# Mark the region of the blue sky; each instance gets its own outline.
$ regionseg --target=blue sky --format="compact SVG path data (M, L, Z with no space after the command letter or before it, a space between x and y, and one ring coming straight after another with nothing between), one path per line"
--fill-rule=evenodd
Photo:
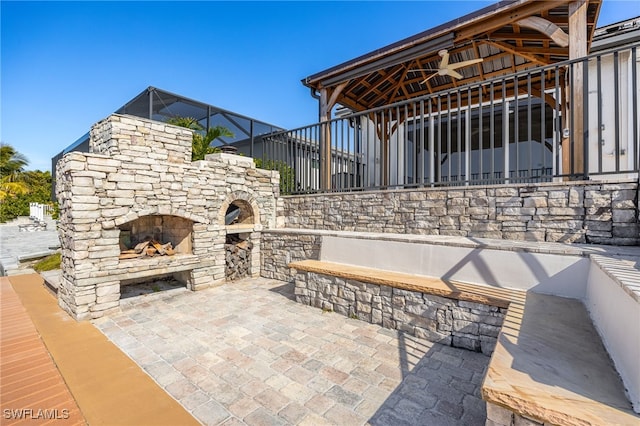
M53 2L1 1L1 66L0 70L1 102L0 136L3 143L11 144L30 159L29 169L50 170L50 158L90 129L93 123L105 117L150 85L286 128L300 127L317 121L317 102L300 82L304 77L489 5L495 1L448 1L399 2L384 1L280 2ZM638 1L604 0L598 27L640 15Z

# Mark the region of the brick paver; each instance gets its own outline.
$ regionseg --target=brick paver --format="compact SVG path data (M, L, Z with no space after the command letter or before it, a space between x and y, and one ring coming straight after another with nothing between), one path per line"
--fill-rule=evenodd
M266 424L481 425L485 424L485 409L479 393L479 386L489 359L481 354L431 343L406 334L296 303L293 299L292 287L279 281L260 279L248 279L201 291L172 290L122 301L122 312L95 321L96 326L145 370L170 394L204 424Z

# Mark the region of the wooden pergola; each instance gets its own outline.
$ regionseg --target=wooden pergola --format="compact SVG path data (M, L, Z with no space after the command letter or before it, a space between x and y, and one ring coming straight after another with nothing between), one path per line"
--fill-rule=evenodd
M321 123L331 121L331 110L337 103L356 111L363 111L501 76L528 69L583 57L587 55L596 26L602 0L510 0L499 2L470 14L302 79L303 84L311 89L313 94L319 93L319 118ZM565 117L572 116L572 134L575 145L573 162L576 170L584 168L581 148L584 132L582 105L582 64L575 64L571 82L565 82L571 86L573 103L572 110L565 109ZM462 75L460 79L437 75L425 82L431 73L417 70L437 69L442 57L437 52L446 48L453 63L482 58L482 62L456 70ZM555 102L552 98L543 96L540 82L522 82L522 87L511 87L508 96L528 92L544 99L548 103ZM322 182L328 187L331 172L328 165L321 169ZM330 158L330 141L324 140L321 158ZM562 108L570 108L565 102ZM563 158L563 162L568 162L570 158ZM568 149L563 151L567 157Z

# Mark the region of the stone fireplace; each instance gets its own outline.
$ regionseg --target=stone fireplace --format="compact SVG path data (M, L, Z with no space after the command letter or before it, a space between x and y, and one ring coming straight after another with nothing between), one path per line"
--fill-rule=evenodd
M90 135L90 153L69 152L57 164L57 195L60 206L60 236L62 251L62 277L58 292L59 304L77 320L96 318L119 307L121 284L171 275L193 291L224 283L228 278L226 244L231 240L244 242L244 275L259 276L260 236L261 229L275 227L276 200L279 194L279 177L277 172L257 169L251 158L222 153L209 155L202 161L191 162L191 130L130 116L113 115L93 126ZM136 255L135 246L144 241L152 241L171 248L166 255Z

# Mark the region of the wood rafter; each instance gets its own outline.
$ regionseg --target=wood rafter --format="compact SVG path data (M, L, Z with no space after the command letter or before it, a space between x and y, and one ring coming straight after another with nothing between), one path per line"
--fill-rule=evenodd
M568 48L557 47L553 48L549 47L545 48L546 47L523 47L518 51L522 53L535 55L541 58L545 58L550 55L557 56L568 56ZM550 63L547 59L547 64Z
M480 51L478 45L479 44L475 41L473 41L472 44L474 50L477 58L481 58ZM484 80L485 79L484 74L484 70L482 64L478 64L479 73L480 79Z
M499 49L524 58L539 65L548 65L549 61L545 60L544 58L537 55L531 54L526 53L521 51L517 48L507 43L493 40L479 40L482 42L493 45Z
M520 19L560 6L565 6L567 2L564 0L550 0L546 1L536 1L523 4L522 6L506 14L497 16L488 22L482 21L471 25L456 33L456 41L468 39L473 39L489 33L512 23Z
M565 47L569 46L569 36L560 28L557 25L542 17L530 16L517 21L517 25L533 29L543 34L555 42L558 46Z
M394 100L398 99L398 94L397 96L398 91L402 91L405 97L409 97L409 92L407 91L405 82L408 73L412 66L417 66L417 61L414 61L409 64L409 67L402 66L404 67L401 73L401 77L393 87L394 91L392 92L393 94L389 100L390 103L394 102Z
M522 32L522 28L519 32L509 33L493 32L487 35L488 38L496 40L502 40L517 41L521 43L525 41L534 41L542 42L550 40L545 36L539 33Z

